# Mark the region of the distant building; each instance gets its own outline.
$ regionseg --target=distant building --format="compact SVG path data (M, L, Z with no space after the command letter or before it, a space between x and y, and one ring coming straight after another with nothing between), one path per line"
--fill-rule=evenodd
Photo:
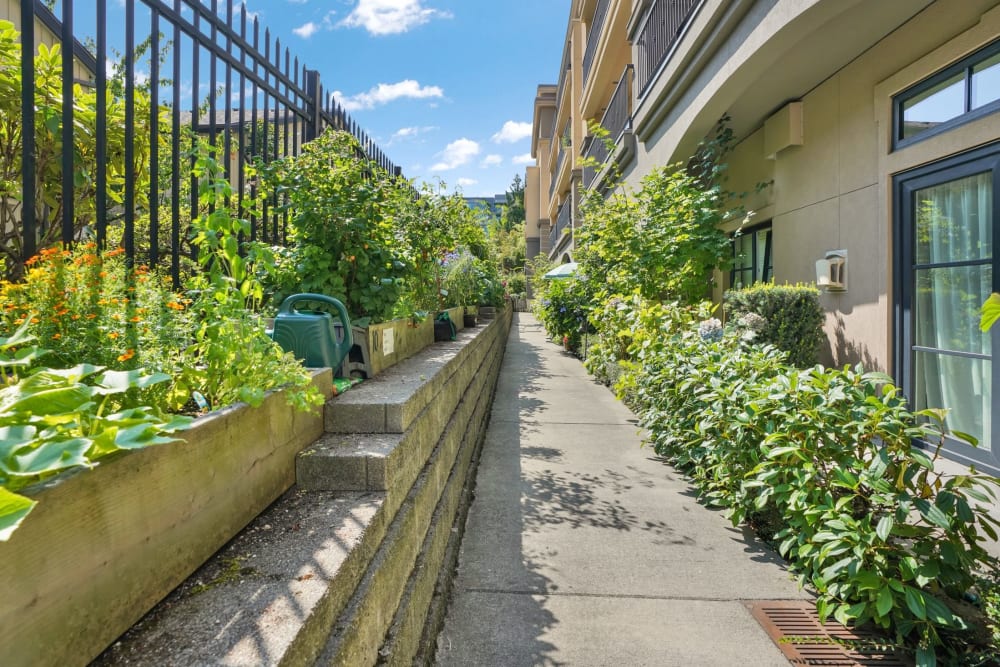
M898 0L878 2L831 0L572 0L556 86L540 86L534 105L533 157L526 179L526 239L555 262L572 260L581 219L578 209L581 188L606 193L617 190L616 172L634 189L653 168L685 161L721 118L728 115L736 143L728 158L728 190L751 193L745 203L753 217L734 240L734 269L717 276L714 298L720 301L723 289L759 282L822 282L828 344L824 361L835 366L859 362L891 372L915 410L933 406L949 408L947 427L977 437L977 449L949 433L942 451L949 457L1000 474L1000 373L993 358L1000 343L1000 326L991 335L978 332L978 307L992 291L1000 291L1000 256L994 243L1000 232L1000 29L999 0ZM600 123L610 143L589 136L587 121ZM724 226L733 233L739 219ZM833 280L832 261L841 267Z
M493 216L499 218L502 211L502 207L506 205L506 194L498 194L491 197L463 197L469 207L475 210L487 210L491 212Z

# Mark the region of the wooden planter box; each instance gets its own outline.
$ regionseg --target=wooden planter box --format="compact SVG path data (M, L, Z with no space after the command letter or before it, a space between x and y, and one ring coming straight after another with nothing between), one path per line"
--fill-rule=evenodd
M241 403L198 418L179 442L114 455L90 471L73 471L28 491L39 503L8 542L0 543L0 654L3 665L86 665L294 483L296 454L323 434L322 409L307 415L288 406L282 392L274 392L256 409ZM331 375L328 370L315 373L314 382L326 397L331 394Z

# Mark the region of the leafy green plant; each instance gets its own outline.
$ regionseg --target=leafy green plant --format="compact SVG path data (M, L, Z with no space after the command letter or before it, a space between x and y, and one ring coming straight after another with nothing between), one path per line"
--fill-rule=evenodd
M240 238L249 235L250 223L232 215L233 193L210 149L203 146L196 156L195 173L199 180L199 196L207 211L192 222L193 244L199 249L198 258L204 269L191 283L191 307L196 319L192 342L177 360L171 398L175 407L187 403L196 392L212 407L219 407L242 401L255 406L262 402L268 390L285 386L287 402L298 409L309 410L322 403L322 397L311 381L311 376L291 354L285 352L265 334L262 319L253 311L262 305L265 295L263 285L257 275L269 271L275 259L269 246L258 243L240 243Z
M758 341L772 344L788 353L790 363L803 369L818 363L819 350L826 337L823 330L825 314L819 302L819 293L816 288L806 285L776 285L769 283L758 283L742 289L727 291L725 295L726 311L730 318L737 318L751 312L764 318L765 322L759 333Z
M23 325L13 336L0 340L0 365L8 382L0 391L0 541L6 541L38 503L17 491L72 468L95 466L100 458L121 450L137 449L174 440L171 434L188 427L190 417L165 415L157 409L143 405L120 409L127 394L140 394L149 387L170 380L167 375L140 370L114 371L87 364L61 370L45 368L18 374L44 353L29 344L33 342Z
M630 315L631 347L616 389L631 395L656 450L692 477L706 502L726 509L735 523L768 517L776 544L803 582L818 591L817 610L845 624L871 623L892 633L892 640L911 647L921 665L935 664L938 653L952 661L969 641L968 622L954 612L955 604L974 583L977 571L997 565L984 548L984 540L996 538L998 524L985 507L995 498L996 480L974 473L948 477L935 471L936 449L925 451L914 443L926 442L938 448L943 440L943 412L932 410L912 412L888 376L855 369L791 369L777 348L754 343L752 328L720 330L703 322L706 310L692 311L653 304Z
M74 146L62 147L62 56L59 44L50 48L41 43L34 58L35 96L35 170L38 190L34 205L39 234L37 247L45 248L57 242L61 234L61 220L65 194L62 187L62 155L69 150L73 156L74 184L72 195L74 211L74 231L78 234L95 220L97 96L94 90L75 85L72 100L74 119ZM7 277L18 278L22 273L21 208L23 204L20 188L22 172L20 144L22 138L20 36L10 21L0 21L0 145L8 148L0 152L0 251L6 259ZM120 204L123 198L126 167L124 158L126 142L133 141L137 206L144 209L149 175L149 146L142 138L148 136L149 94L139 89L134 97L135 121L126 131L124 99L109 92L107 106L106 163L100 167L106 169L109 201Z
M547 288L544 296L536 302L536 310L548 333L554 340L564 343L569 350L579 351L582 335L589 327L588 317L591 300L586 288L587 282L585 277L580 276L551 281Z
M992 293L988 299L984 303L981 309L981 316L980 329L984 332L988 331L1000 318L1000 293Z
M275 195L285 203L279 209L290 214L289 237L292 246L279 254L277 271L267 278L279 301L290 293L307 292L326 294L343 301L353 320L378 322L390 319L403 289L408 266L396 233L395 217L400 211L401 201L414 198L409 184L396 178L365 158L356 139L346 132L329 130L304 146L300 155L259 165L263 197Z

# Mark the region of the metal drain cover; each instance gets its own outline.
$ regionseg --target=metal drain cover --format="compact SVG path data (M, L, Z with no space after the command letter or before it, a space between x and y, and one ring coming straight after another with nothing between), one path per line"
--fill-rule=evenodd
M893 649L879 646L879 642L885 641L885 637L874 632L847 628L831 619L821 624L814 604L810 601L753 601L746 603L752 614L792 664L802 665L846 667L876 665L882 667L913 667L913 661ZM851 645L844 646L845 641Z

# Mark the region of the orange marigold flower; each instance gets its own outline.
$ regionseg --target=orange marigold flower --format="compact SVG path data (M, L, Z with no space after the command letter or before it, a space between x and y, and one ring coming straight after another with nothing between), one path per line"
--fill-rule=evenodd
M143 319L139 316L135 316L131 318L130 317L129 322L137 323L141 321Z
M99 272L98 275L100 278L106 278L108 274L107 273L107 272L102 270L102 271Z
M118 356L117 359L120 362L124 362L129 360L134 357L135 353L133 349L129 349L123 354Z
M98 316L94 313L91 313L86 315L86 318L91 320L96 318Z
M174 301L166 303L166 307L179 311L184 309L183 305Z
M120 334L116 332L110 332L109 334L108 332L108 337L113 340L114 340L120 337Z
M36 324L40 321L38 317L33 317L31 318L31 322L32 324Z
M120 255L125 252L124 248L119 247L105 253L105 256L112 257Z
M52 339L54 340L58 340L61 339L61 335L60 333L56 333L52 335Z
M14 320L14 324L19 326L20 325L24 323L24 319L20 318Z
M78 320L80 317L80 315L78 314L73 314L71 317L72 320Z

